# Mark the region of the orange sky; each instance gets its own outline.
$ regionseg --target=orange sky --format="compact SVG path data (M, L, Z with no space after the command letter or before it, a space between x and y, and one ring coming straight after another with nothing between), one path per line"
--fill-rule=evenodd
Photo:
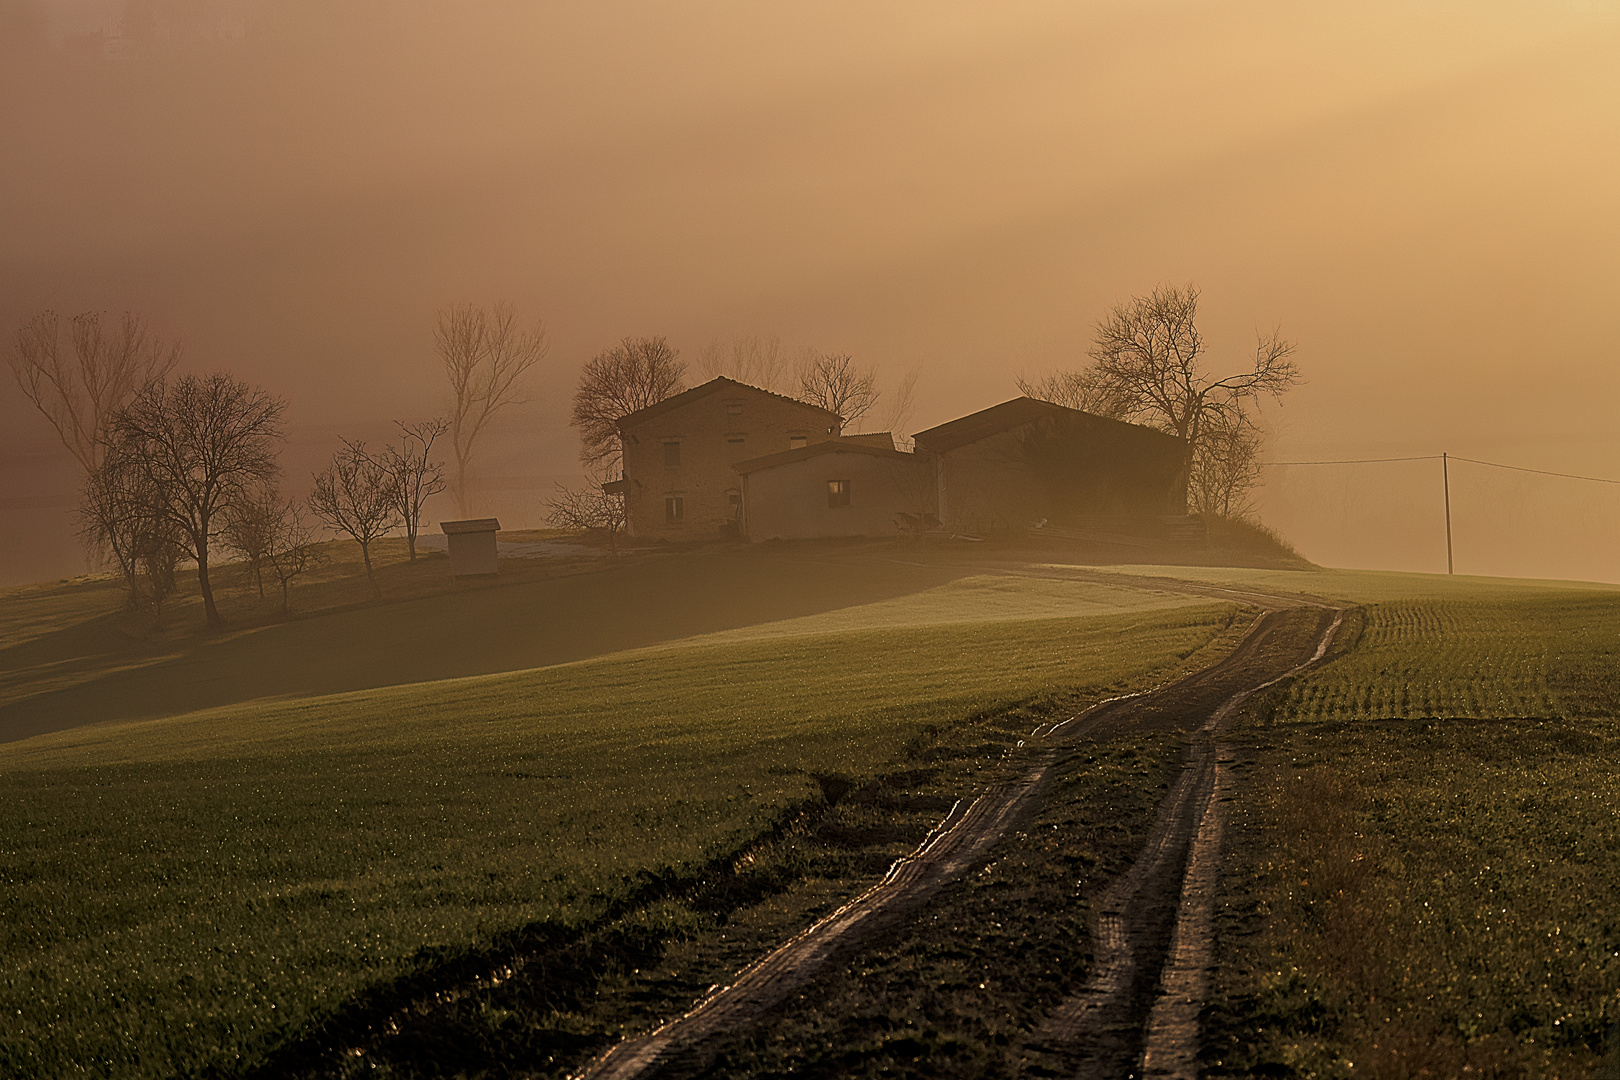
M0 327L15 326L37 309L135 308L186 343L190 367L227 367L291 399L290 490L341 433L381 436L392 417L429 415L439 406L429 335L435 308L453 301L509 299L551 328L552 357L490 443L491 508L510 524L535 524L550 480L576 475L566 399L582 360L625 334L665 333L692 360L713 339L766 333L922 374L914 430L1014 395L1013 375L1082 363L1093 324L1109 304L1162 281L1199 283L1217 354L1238 364L1257 328L1282 324L1309 379L1274 417L1274 460L1451 453L1620 478L1614 404L1620 395L1620 207L1620 3L1072 3L564 4L368 0L174 0L157 8L225 38L121 43L111 59L72 47L0 45ZM1459 571L1620 578L1620 487L1535 479L1459 465L1453 475ZM1262 513L1313 558L1329 564L1444 569L1438 465L1275 470ZM0 393L0 581L73 571L59 507L41 506L72 477L50 461L50 433L7 386ZM42 6L50 39L118 22L120 3L67 0Z

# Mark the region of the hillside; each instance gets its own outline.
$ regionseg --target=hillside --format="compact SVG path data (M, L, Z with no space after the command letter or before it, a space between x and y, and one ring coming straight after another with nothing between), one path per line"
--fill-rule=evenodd
M354 600L215 637L133 627L97 581L15 590L1 629L7 743L0 746L0 904L11 913L0 940L0 1007L20 1017L0 1038L0 1072L68 1076L88 1062L117 1075L321 1075L334 1040L356 1039L397 1075L431 1074L469 1045L496 1072L516 1054L565 1075L626 1028L649 1025L882 874L958 798L976 791L1035 726L1215 661L1246 632L1241 590L1261 588L1355 605L1331 663L1257 701L1235 736L1249 765L1223 887L1231 912L1274 911L1221 924L1213 1038L1235 1073L1292 1061L1331 1065L1396 1045L1453 1046L1451 1061L1517 1060L1536 1076L1595 1059L1613 1017L1604 917L1620 857L1620 791L1588 758L1613 746L1620 590L1590 585L1318 570L1073 566L1045 547L897 548L886 543L678 551L566 568L524 568L490 588L412 590L400 563L381 603ZM996 970L1012 946L977 929L1010 879L980 877L861 970L909 972L878 995L856 970L825 983L734 1059L811 1075L840 1075L848 1063L816 1056L840 1024L875 1069L939 1071L940 1053L983 1065L1022 1039L995 980L943 1012L938 997L970 956ZM1182 758L1185 736L1164 730L1109 736L1073 768L1051 813L1069 849L1014 838L1003 853L1036 914L1019 934L1065 927L1062 949L1089 948L1084 899L1129 865ZM1347 881L1389 927L1424 905L1448 905L1450 923L1393 935L1360 982L1339 980L1340 942L1366 936L1288 881ZM1470 844L1515 868L1489 890L1514 935L1481 937L1547 974L1545 988L1499 982L1486 947L1458 946L1478 918ZM1518 1009L1543 1056L1474 1048L1450 998L1466 983L1481 1017ZM1439 854L1429 805L1435 786L1477 772L1455 814L1480 836ZM470 1005L414 1014L432 1045L366 1035L408 1002L446 990ZM1403 1044L1366 1027L1366 1000L1410 1000ZM888 1010L893 1038L869 1038L872 1009ZM1495 837L1543 837L1510 859ZM1067 885L1074 865L1093 866L1078 902ZM1552 968L1545 934L1569 942Z

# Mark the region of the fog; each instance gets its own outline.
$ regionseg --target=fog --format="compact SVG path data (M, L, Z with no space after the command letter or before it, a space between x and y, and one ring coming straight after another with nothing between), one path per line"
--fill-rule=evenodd
M481 456L477 509L516 527L540 524L551 483L580 477L567 403L580 363L627 334L664 334L693 362L710 342L755 334L852 354L891 375L921 370L913 431L1016 395L1015 376L1083 364L1092 326L1111 304L1164 282L1198 284L1218 364L1240 367L1258 329L1295 339L1306 382L1266 414L1274 462L1451 454L1540 469L1619 478L1620 216L1613 191L1620 149L1620 7L1610 3L1047 3L595 4L154 0L0 0L0 332L42 310L135 309L184 344L186 369L226 368L289 399L288 490L298 493L341 434L383 438L392 419L442 411L431 338L435 310L453 302L508 300L550 329L551 354L528 380L528 402L501 415ZM1439 462L1269 467L1259 515L1322 564L1444 571L1445 538ZM1457 572L1620 580L1620 487L1452 464ZM71 462L7 377L0 395L0 582L13 583L84 571L69 523L76 479Z

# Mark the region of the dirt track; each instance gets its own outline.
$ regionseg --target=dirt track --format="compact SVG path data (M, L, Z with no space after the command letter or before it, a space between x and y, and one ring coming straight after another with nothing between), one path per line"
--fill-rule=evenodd
M908 919L944 886L979 864L998 840L1037 806L1051 766L1065 750L1100 734L1135 729L1188 731L1194 736L1186 768L1161 805L1150 838L1133 866L1105 892L1099 904L1098 949L1093 974L1083 990L1054 1010L1024 1046L1028 1063L1036 1073L1087 1077L1196 1076L1197 1023L1208 966L1210 906L1218 857L1226 770L1219 741L1220 725L1244 699L1322 659L1342 614L1320 601L1175 581L1082 571L1088 578L1235 600L1264 610L1238 648L1218 663L1155 690L1098 704L1080 715L1034 733L1027 753L973 801L958 803L912 854L898 861L880 883L779 947L677 1018L646 1035L620 1042L578 1075L593 1080L654 1076L673 1065L683 1072L701 1067L710 1044L757 1021L826 968Z

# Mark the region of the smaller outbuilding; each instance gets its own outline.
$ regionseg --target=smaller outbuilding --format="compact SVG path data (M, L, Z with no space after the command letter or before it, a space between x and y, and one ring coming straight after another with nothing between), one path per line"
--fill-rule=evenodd
M439 526L447 537L451 577L456 578L494 575L498 572L496 535L501 526L497 518L442 521Z
M732 467L742 478L743 533L751 541L870 536L896 536L903 514L916 521L933 514L934 484L929 462L915 455L894 450L892 437L886 433L832 439L736 463Z

